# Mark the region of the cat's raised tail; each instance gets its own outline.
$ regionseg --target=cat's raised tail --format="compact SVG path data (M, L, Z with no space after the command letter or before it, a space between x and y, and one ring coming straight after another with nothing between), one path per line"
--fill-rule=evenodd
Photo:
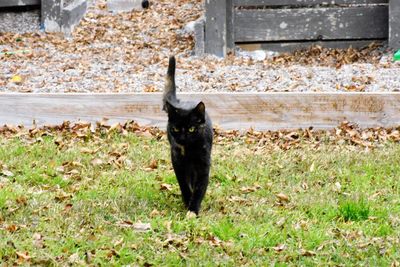
M165 85L163 96L163 111L167 111L166 103L167 101L171 104L173 105L179 102L180 101L176 98L176 94L175 75L176 61L174 56L169 57L169 63L168 68Z

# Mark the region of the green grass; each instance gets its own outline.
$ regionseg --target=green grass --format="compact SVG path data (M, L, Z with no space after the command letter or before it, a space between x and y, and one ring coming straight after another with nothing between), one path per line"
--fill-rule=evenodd
M271 147L259 148L240 139L216 144L213 151L213 163L209 188L199 218L187 218L169 158L169 147L164 137L160 140L128 133L127 135L111 134L95 135L80 139L65 135L62 146L56 145L57 134L37 138L20 137L0 138L0 262L10 265L17 264L52 266L78 265L109 266L137 265L172 266L186 265L195 266L270 266L389 266L400 259L399 243L400 239L400 144L388 143L368 151L355 146L323 143L316 147L303 141L297 149L284 150ZM150 223L151 229L143 232L135 230L132 223ZM278 193L286 195L290 201L278 201ZM161 184L170 184L170 190L161 190ZM150 168L155 159L157 167Z
M338 212L339 210L339 216L340 216L346 221L354 221L367 220L369 216L370 212L370 208L368 202L363 198L360 199L354 200L349 200L347 199L340 202L339 203Z

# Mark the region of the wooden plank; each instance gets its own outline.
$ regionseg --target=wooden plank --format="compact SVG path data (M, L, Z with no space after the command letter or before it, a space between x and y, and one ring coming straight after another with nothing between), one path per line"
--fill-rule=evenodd
M276 6L299 5L330 5L362 4L386 4L390 1L386 0L278 0L280 1L274 0L234 0L234 6L244 6L242 7L250 6Z
M0 0L0 7L4 7L21 6L39 5L40 5L40 0Z
M227 52L227 42L226 38L227 34L227 26L226 24L227 20L226 7L227 1L215 0L206 0L205 5L206 10L205 39L205 52L211 54L221 57L225 56Z
M235 46L234 39L234 7L232 3L232 0L226 0L226 34L226 40L227 52L232 51L233 51Z
M400 49L400 0L390 0L389 5L389 46L394 49Z
M268 51L281 52L288 52L296 50L308 48L313 45L317 45L328 48L333 48L346 49L350 47L357 48L361 48L365 47L369 45L373 42L382 43L382 40L354 40L350 41L322 41L300 42L290 42L268 43L238 43L237 46L241 49L247 51L264 50Z
M180 93L178 98L204 101L214 123L225 129L238 129L243 130L252 127L258 130L269 130L306 128L312 126L318 129L329 129L335 127L345 120L356 123L361 127L394 127L400 125L400 93L302 93ZM38 125L49 124L59 124L66 120L76 121L79 119L92 122L98 121L105 117L110 118L110 123L134 120L143 125L157 126L164 129L166 124L167 116L161 109L161 93L140 93L138 94L0 94L0 125L7 124L23 124L27 126L31 125L34 119Z
M235 42L274 41L305 40L366 39L383 39L388 37L388 6L367 6L365 7L327 8L281 9L247 10L235 10Z

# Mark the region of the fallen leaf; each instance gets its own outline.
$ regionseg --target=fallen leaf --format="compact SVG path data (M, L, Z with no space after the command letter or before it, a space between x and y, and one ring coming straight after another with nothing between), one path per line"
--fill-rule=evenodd
M255 186L248 187L244 187L240 188L240 191L243 193L249 193L254 192L261 188L261 186L257 184L253 185Z
M18 84L22 83L23 80L21 76L19 75L14 75L13 77L12 75L11 82Z
M128 220L126 220L116 223L121 227L131 228L135 230L136 231L141 232L145 232L151 230L151 226L150 223L144 223L140 222L134 223Z
M289 197L286 195L282 193L278 193L277 195L276 193L276 196L279 200L283 202L287 202L289 201Z
M9 177L15 176L14 175L11 171L7 170L2 170L1 172L4 176Z
M89 162L94 166L98 166L103 164L103 161L101 159L97 158L93 159Z
M313 172L315 170L315 166L314 162L313 162L310 167L309 170L311 172Z
M303 248L300 252L301 255L303 256L312 257L310 256L315 256L316 254L316 252L309 250L303 250Z
M8 230L8 231L12 233L17 231L19 229L17 225L13 224L9 225L5 228Z
M150 223L145 223L137 222L139 223L134 223L133 225L133 229L137 231L143 232L151 230L151 226Z
M152 210L153 211L149 214L150 216L151 217L155 217L160 215L160 212L156 209Z
M27 262L31 259L31 256L29 256L28 252L18 252L17 250L16 254L18 258L18 262L21 264Z
M277 252L278 253L279 253L285 250L286 249L286 245L284 244L280 244L272 248Z
M172 190L172 186L171 184L163 183L160 185L160 190L165 191L170 191Z

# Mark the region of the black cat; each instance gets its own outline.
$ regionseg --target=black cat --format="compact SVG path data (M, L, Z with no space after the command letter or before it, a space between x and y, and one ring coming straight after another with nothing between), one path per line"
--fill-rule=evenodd
M197 216L208 185L211 160L211 154L213 133L211 120L205 110L205 106L203 102L196 103L179 101L176 97L175 74L176 61L174 57L170 57L163 99L163 108L168 114L168 120L167 129L168 139L171 146L171 157L174 170L179 183L184 203L190 212L194 212Z

